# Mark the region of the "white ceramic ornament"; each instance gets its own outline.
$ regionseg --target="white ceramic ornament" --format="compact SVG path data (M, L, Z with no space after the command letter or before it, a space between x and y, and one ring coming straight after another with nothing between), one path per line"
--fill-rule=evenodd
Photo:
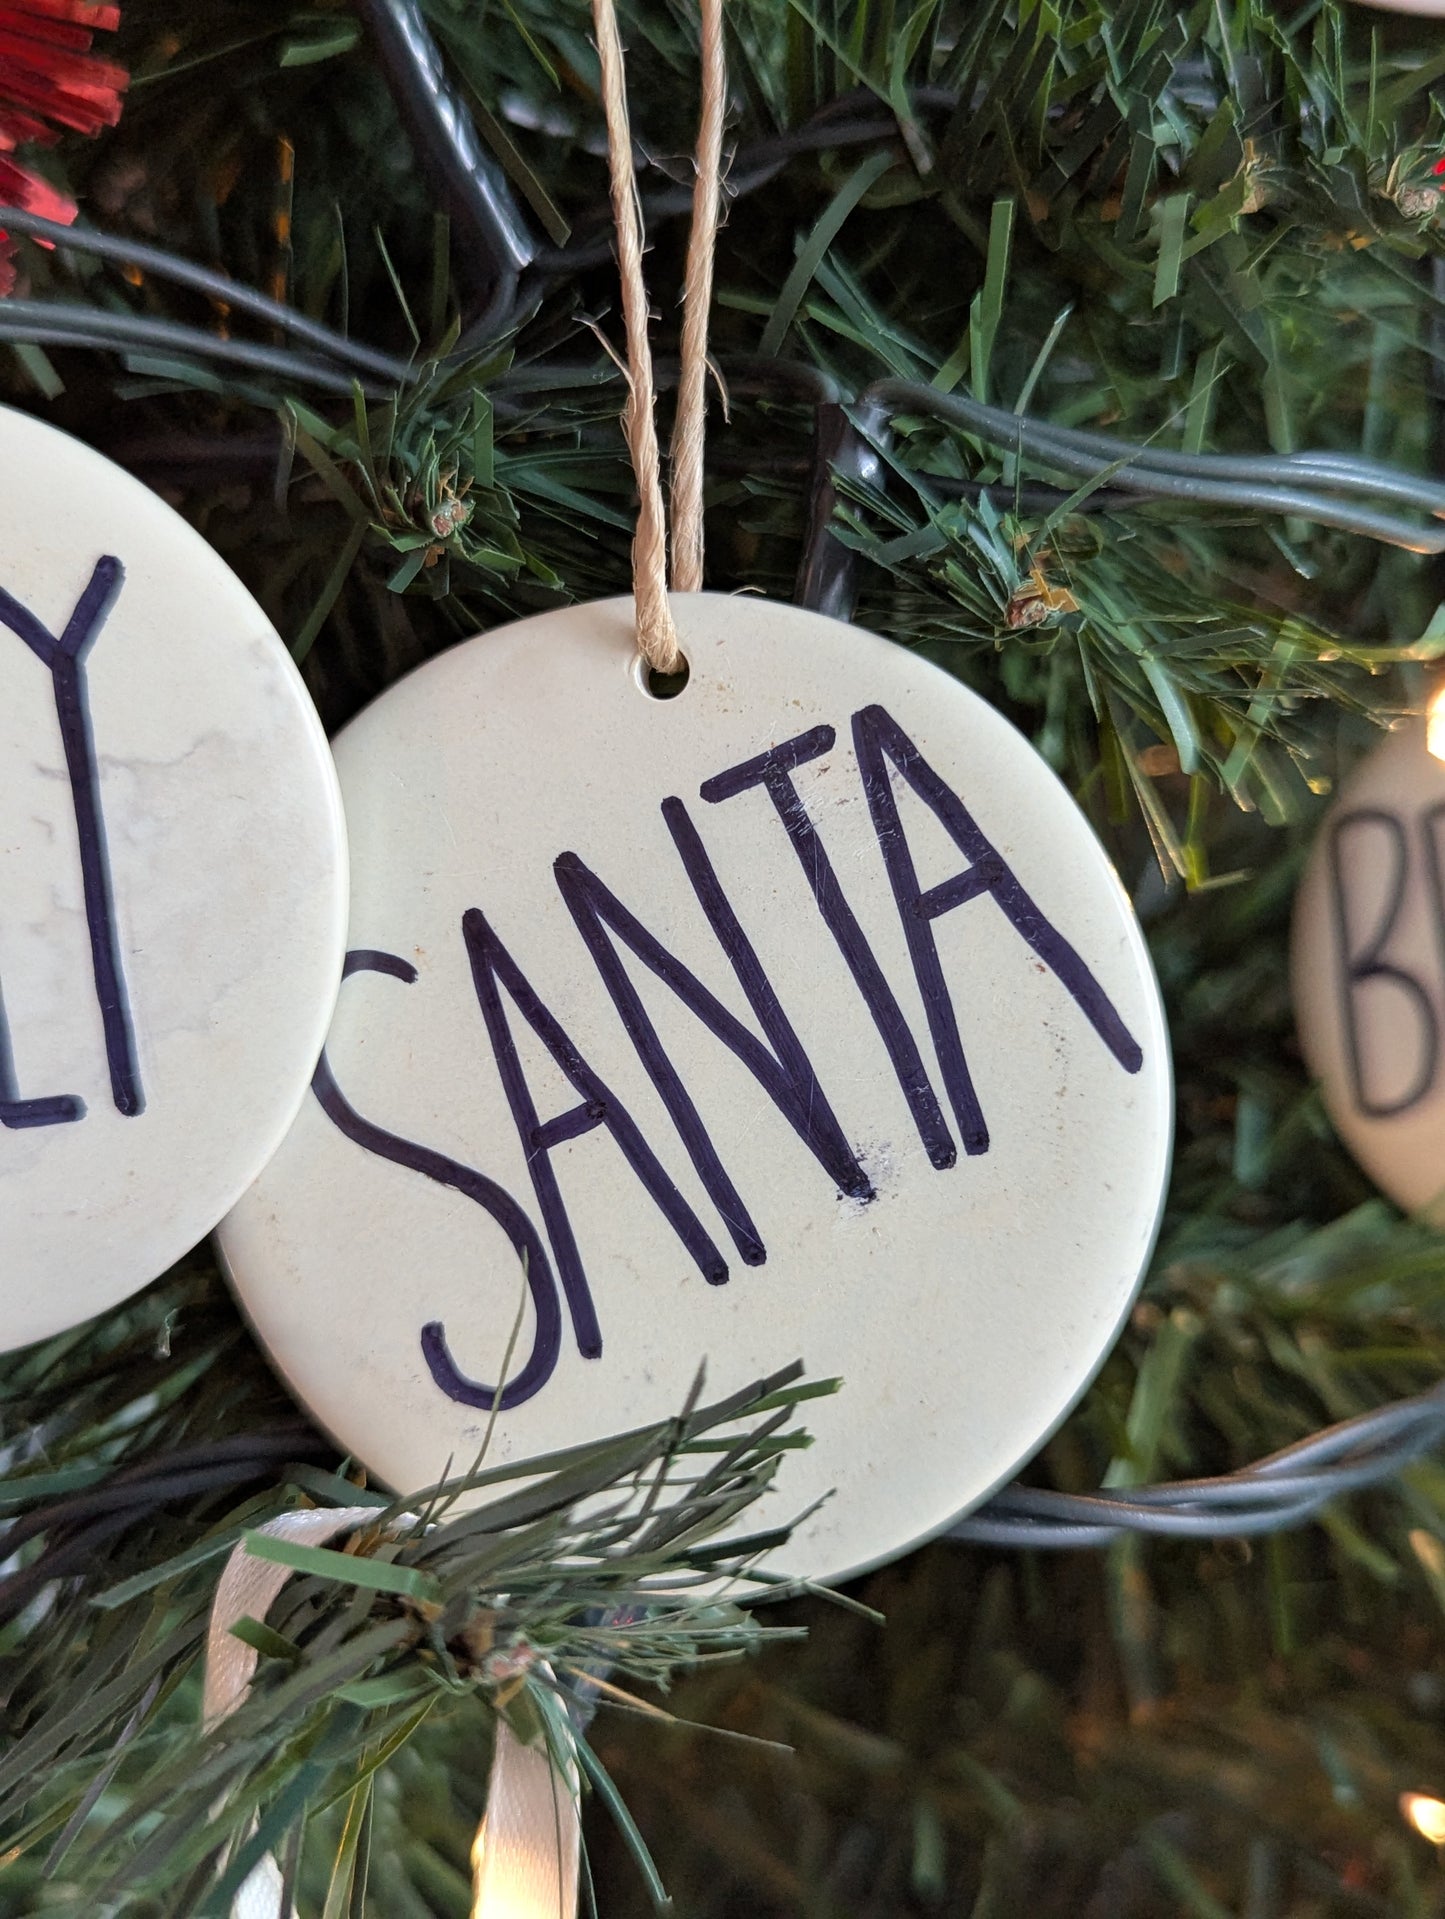
M1357 767L1322 826L1297 898L1292 933L1292 989L1301 1048L1340 1136L1372 1179L1406 1210L1421 1211L1445 1225L1445 988L1445 764L1429 751L1427 721L1421 717L1401 724Z
M86 447L23 414L0 408L0 1348L16 1347L83 1321L148 1283L217 1224L286 1133L304 1093L334 1005L345 932L345 844L335 775L321 727L292 662L259 608L207 544L152 492Z
M1128 901L1080 812L1029 744L988 706L932 665L855 627L752 598L678 594L671 603L691 677L675 699L651 698L638 669L630 598L553 612L474 639L423 667L376 702L335 743L353 851L351 958L315 1090L284 1146L221 1229L224 1259L255 1327L299 1397L347 1450L404 1492L466 1468L479 1449L510 1336L525 1303L490 1457L520 1459L666 1416L681 1406L700 1361L722 1394L798 1357L845 1390L808 1408L814 1448L788 1459L763 1523L777 1523L834 1490L781 1557L787 1571L834 1578L917 1543L1007 1477L1059 1421L1092 1375L1128 1311L1153 1237L1170 1148L1171 1083L1158 990Z

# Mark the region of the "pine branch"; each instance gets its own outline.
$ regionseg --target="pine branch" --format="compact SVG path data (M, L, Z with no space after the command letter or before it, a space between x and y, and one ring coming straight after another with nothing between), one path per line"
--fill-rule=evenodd
M557 1674L607 1675L607 1687L660 1686L698 1662L737 1657L789 1629L760 1626L745 1609L758 1554L787 1540L787 1523L735 1544L736 1518L769 1490L782 1456L804 1438L784 1430L798 1403L816 1393L794 1366L707 1407L691 1404L672 1420L545 1459L466 1472L402 1501L378 1500L376 1523L342 1552L258 1537L259 1501L222 1513L186 1549L104 1594L89 1615L89 1657L59 1686L51 1666L33 1703L22 1675L10 1698L11 1739L0 1760L0 1823L12 1862L51 1848L63 1827L65 1882L109 1911L143 1899L149 1912L227 1910L224 1887L243 1873L257 1816L269 1850L304 1812L357 1790L359 1767L391 1760L418 1727L476 1703L532 1738ZM296 1568L271 1620L236 1626L263 1659L249 1699L217 1728L201 1731L191 1682L222 1554L244 1539L254 1552ZM354 1488L310 1472L293 1481L291 1493L355 1503ZM196 1907L191 1888L204 1883L221 1888Z

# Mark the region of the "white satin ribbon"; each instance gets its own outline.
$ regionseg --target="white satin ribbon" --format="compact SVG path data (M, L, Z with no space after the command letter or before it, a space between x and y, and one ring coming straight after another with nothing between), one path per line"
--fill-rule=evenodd
M485 1815L473 1849L474 1881L473 1919L573 1919L577 1909L580 1838L576 1780L563 1778L543 1746L523 1746L503 1720L498 1721Z
M543 1747L525 1746L498 1719L486 1813L472 1853L476 1875L473 1919L576 1919L580 1834L576 1778L563 1778ZM217 1586L208 1633L203 1699L204 1725L211 1728L244 1703L260 1655L230 1630L245 1615L262 1621L293 1572L288 1566L253 1557L242 1544L233 1551ZM309 1546L323 1546L340 1534L376 1522L374 1506L293 1511L258 1528L267 1536ZM273 1856L267 1855L248 1876L234 1898L230 1919L286 1919L283 1875Z

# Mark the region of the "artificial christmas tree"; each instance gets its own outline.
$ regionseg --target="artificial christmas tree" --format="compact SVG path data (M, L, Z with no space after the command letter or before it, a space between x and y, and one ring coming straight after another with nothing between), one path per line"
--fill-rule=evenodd
M728 10L730 195L716 263L713 347L729 408L713 407L707 448L708 582L847 614L958 675L1024 728L1074 792L1134 896L1167 1001L1179 1095L1175 1175L1146 1294L1089 1397L1027 1475L1035 1489L970 1521L976 1539L1050 1538L1047 1493L1113 1492L1117 1505L1058 1510L1105 1550L1087 1558L942 1542L847 1592L888 1621L811 1598L717 1624L731 1650L773 1625L810 1636L690 1680L669 1706L795 1754L602 1712L586 1739L686 1913L1283 1914L1441 1911L1429 1802L1445 1792L1442 1499L1433 1401L1367 1426L1342 1489L1417 1457L1380 1491L1318 1507L1318 1478L1274 1475L1312 1525L1271 1533L1289 1499L1201 1523L1197 1501L1125 1502L1142 1482L1228 1473L1339 1420L1430 1389L1443 1356L1440 1241L1386 1205L1335 1142L1294 1046L1283 950L1291 897L1325 792L1381 722L1422 702L1442 544L1436 432L1439 30L1335 8L843 4L824 13L740 0ZM266 607L333 729L410 667L479 629L627 588L633 481L617 419L616 296L595 59L579 10L385 1L285 15L246 0L181 12L133 0L104 56L132 76L118 127L20 160L83 210L70 231L19 206L8 222L18 285L0 308L10 400L72 431L178 503ZM282 1504L358 1496L270 1378L203 1250L131 1306L6 1362L9 1852L0 1879L11 1911L224 1910L214 1851L252 1820L312 1911L464 1912L488 1724L509 1681L480 1640L424 1717L387 1651L439 1597L306 1570L256 1642L259 1680L211 1775L166 1760L198 1723L198 1641L225 1552ZM623 16L665 390L697 94L694 23L650 5ZM541 1609L512 1624L584 1668L620 1654L627 1687L707 1650L701 1614L673 1644ZM646 1911L649 1884L588 1807L589 1855L600 1911ZM727 1487L740 1502L779 1456L765 1433ZM1106 1536L1142 1511L1183 1538Z

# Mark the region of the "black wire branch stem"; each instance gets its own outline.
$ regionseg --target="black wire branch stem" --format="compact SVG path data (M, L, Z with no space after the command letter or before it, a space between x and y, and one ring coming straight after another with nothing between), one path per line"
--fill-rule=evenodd
M486 304L470 321L468 333L487 338L510 329L518 309L518 280L537 255L539 243L514 197L503 169L479 137L473 118L450 80L417 0L360 0L360 10L370 30L393 97L415 143L418 158L432 177L451 216L462 230L458 257Z
M1214 1477L1086 1494L1068 1494L1020 1484L1010 1485L948 1529L946 1537L973 1545L1067 1549L1103 1547L1130 1533L1204 1540L1269 1533L1308 1522L1336 1497L1380 1485L1445 1441L1445 1384L1326 1428L1238 1472Z
M272 1482L278 1469L290 1463L335 1463L335 1448L307 1423L298 1421L147 1457L111 1470L99 1469L94 1485L0 1523L0 1546L11 1565L0 1579L0 1623L14 1617L54 1580L95 1570L97 1549L154 1514L158 1507L175 1500L194 1500L238 1492L249 1485ZM6 1480L3 1490L5 1504L23 1498L24 1474ZM15 1555L34 1538L45 1542L35 1556L16 1566Z
M743 199L770 183L798 155L901 142L897 120L889 115L858 115L854 100L828 105L796 128L739 147L729 161L724 188L730 202ZM578 220L579 236L560 246L540 245L533 263L536 271L550 279L564 277L586 267L602 264L611 257L613 243L610 209L601 204ZM644 222L647 226L691 212L692 190L688 184L670 184L643 190L640 195ZM656 166L651 156L644 152L637 156L640 171ZM921 91L932 95L942 91L935 88ZM912 104L921 104L917 93Z
M189 325L68 301L6 299L0 303L0 342L82 347L128 355L181 356L189 360L226 362L274 375L290 385L306 387L350 397L358 376L320 359L267 344L224 337ZM379 386L375 380L359 381L369 397L387 397L395 385Z
M886 409L865 403L850 409L834 401L817 405L815 412L813 459L808 499L808 519L794 592L796 603L826 616L849 620L856 604L860 555L837 537L835 526L839 482L880 485L884 477L884 462L880 451L890 434Z
M946 1539L977 1546L1055 1550L1098 1549L1131 1534L1206 1540L1256 1536L1308 1523L1336 1498L1382 1485L1445 1441L1445 1384L1326 1428L1239 1471L1213 1477L1079 1495L1013 1483L946 1530ZM0 1579L0 1620L11 1617L49 1583L93 1564L94 1549L171 1500L223 1493L269 1478L284 1462L331 1461L335 1449L311 1428L298 1424L186 1449L120 1468L82 1492L29 1512L0 1533L8 1554L32 1538L45 1536L46 1546L36 1558ZM11 1497L23 1490L23 1478L11 1482Z
M202 293L214 301L268 323L338 361L347 362L378 379L401 384L416 377L413 364L364 345L226 275L187 260L163 248L82 225L66 226L23 211L5 208L5 229L51 245L119 262Z
M1419 474L1408 474L1363 456L1327 451L1303 451L1282 455L1194 454L1149 442L1135 446L1103 434L1042 421L920 383L889 379L871 386L864 397L889 407L893 414L922 409L961 424L974 424L993 441L1013 440L1021 427L1030 441L1047 440L1109 466L1124 457L1134 466L1201 478L1236 479L1249 483L1295 484L1303 479L1376 498L1390 498L1445 517L1445 484Z
M1445 553L1445 525L1423 526L1344 501L1291 482L1310 482L1368 499L1407 500L1433 516L1445 514L1445 490L1438 483L1350 456L1325 453L1256 456L1192 455L1062 428L918 382L890 378L874 383L860 397L860 405L883 407L892 417L922 415L959 427L1034 464L1147 497L1308 519L1422 554ZM1278 474L1287 484L1267 483Z

